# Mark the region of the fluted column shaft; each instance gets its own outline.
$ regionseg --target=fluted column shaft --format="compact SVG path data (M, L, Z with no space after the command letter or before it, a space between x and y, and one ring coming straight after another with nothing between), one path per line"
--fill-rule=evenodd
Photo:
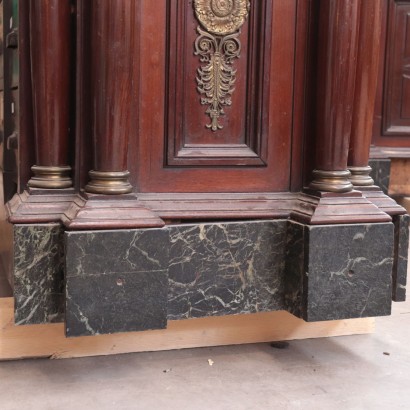
M347 169L348 152L352 121L356 74L360 10L360 0L326 0L320 2L320 14L318 48L317 86L316 147L315 168L310 186L313 190L335 192L348 192L353 188L349 180L350 173Z
M70 24L71 6L69 0L30 0L30 38L31 60L31 75L32 83L35 139L36 163L32 168L34 175L27 184L31 187L42 188L67 188L72 185L69 162L69 125L70 115L69 111L70 66L70 45L71 39Z
M351 181L355 187L372 186L374 182L370 175L371 169L368 165L370 147L372 136L372 132L379 66L382 24L382 0L373 0L371 1L362 1L360 19L359 52L357 60L357 70L355 96L352 127L348 163L351 174Z
M132 95L132 87L133 57L136 50L135 37L136 24L135 19L136 2L132 0L94 0L91 5L92 11L92 21L90 29L91 46L92 54L91 58L92 70L92 119L94 158L94 167L90 174L90 181L86 188L86 192L102 194L124 194L132 191L132 187L128 181L127 160L128 139L131 123L131 114L130 107Z

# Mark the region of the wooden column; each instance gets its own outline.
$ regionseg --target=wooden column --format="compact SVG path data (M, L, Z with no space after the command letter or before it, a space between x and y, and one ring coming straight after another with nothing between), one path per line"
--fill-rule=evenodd
M71 169L69 165L69 98L70 68L70 18L71 8L69 0L30 0L30 22L31 74L32 80L36 159L36 164L32 168L34 175L27 184L31 187L51 189L72 187L72 181L69 176Z
M370 175L371 169L368 165L370 145L371 143L375 101L376 95L380 54L382 22L382 0L373 0L371 1L362 1L360 20L359 51L357 59L357 71L353 119L348 162L351 175L351 181L355 187L372 186L374 182Z
M375 186L373 180L370 176L371 168L368 164L372 132L380 56L383 4L383 0L375 0L369 1L361 0L359 44L359 52L357 58L357 67L354 105L348 162L348 167L351 173L350 179L355 188L361 191L364 196L389 215L401 215L407 212L392 199L384 194L379 187Z
M349 179L350 173L347 168L349 140L351 130L355 85L356 65L359 25L360 0L327 0L320 2L320 11L318 53L318 79L317 84L318 90L316 128L316 149L315 168L310 188L320 191L335 192L350 192L353 187Z
M91 55L93 89L92 106L93 142L94 146L94 168L89 174L91 180L86 187L86 192L100 194L125 194L132 192L132 187L128 180L127 161L128 135L130 131L131 114L130 105L132 89L132 67L134 63L133 58L136 46L135 41L135 35L136 25L134 20L136 4L135 0L93 0L91 5L92 11L92 19L90 36L92 44L92 57Z

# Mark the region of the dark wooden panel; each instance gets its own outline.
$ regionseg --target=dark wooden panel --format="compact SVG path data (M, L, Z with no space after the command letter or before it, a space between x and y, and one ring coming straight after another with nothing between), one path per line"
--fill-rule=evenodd
M213 133L204 127L209 121L205 113L206 107L201 105L195 77L200 63L198 57L194 55L197 21L194 14L192 1L180 1L181 8L175 8L175 2L168 2L168 8L158 6L155 2L144 0L141 4L141 42L139 63L141 83L140 92L138 173L137 186L140 192L244 192L289 191L293 119L296 123L300 118L294 119L294 86L297 21L306 21L307 8L300 6L300 16L296 0L285 0L253 2L250 16L241 34L243 46L241 59L235 61L235 67L238 71L236 87L232 103L222 120L224 127L221 133ZM180 56L184 68L189 68L189 74L169 64ZM264 50L271 50L269 59L254 36L264 38ZM180 50L172 44L181 46L185 41L185 50ZM231 157L225 153L227 145L232 152ZM169 23L178 17L180 22L176 25ZM223 149L212 155L209 150L218 151L215 145ZM201 150L195 151L195 144L200 145ZM254 81L251 88L249 82L253 77ZM266 143L265 155L262 140ZM306 64L301 58L298 64ZM255 32L251 27L260 27ZM166 27L172 27L170 34ZM302 49L306 42L300 42ZM304 96L297 95L298 101ZM263 60L262 66L256 64Z
M12 198L18 188L18 163L19 155L18 142L19 124L18 120L19 112L19 99L17 75L19 70L18 51L15 35L19 27L19 23L17 1L8 1L1 5L4 14L3 18L6 23L3 27L4 40L2 45L4 54L4 82L3 107L4 145L0 151L3 156L2 167L4 182L4 200L6 202Z
M410 76L403 75L403 83L402 112L402 117L410 119Z
M52 0L48 2L30 1L30 34L31 70L33 89L33 103L34 123L36 139L36 165L47 166L55 166L68 165L69 137L69 115L70 65L70 16L71 6L68 0L60 1Z
M383 4L384 0L373 0L370 4L367 2L361 2L360 17L359 42L357 61L354 103L352 127L349 146L348 165L351 174L351 180L354 186L370 186L374 184L373 179L369 176L370 168L368 168L369 156L369 150L371 143L372 136L373 120L375 112L375 104L377 92L377 82L380 63L383 14Z
M19 13L19 27L18 29L20 70L19 75L20 107L19 130L19 174L20 172L19 181L20 183L19 192L22 193L26 187L27 183L31 176L31 168L35 163L35 152L34 129L32 83L31 79L30 58L30 40L29 3L25 2L23 7L20 2Z
M404 135L410 133L410 37L410 3L396 0L390 2L389 19L389 26L387 44L387 60L385 90L384 113L384 133L390 135Z
M203 97L197 90L197 80L200 76L198 70L213 64L201 61L201 55L196 55L199 45L205 41L207 45L228 44L215 36L201 36L198 30L203 30L194 12L191 2L183 0L169 2L168 41L167 47L169 51L167 64L169 68L168 87L167 134L168 150L167 166L204 165L265 166L268 128L262 121L267 115L269 96L267 92L269 85L269 64L271 30L272 0L251 3L250 16L244 24L238 37L239 43L231 42L231 46L240 48L239 58L233 58L232 69L236 72L232 95L228 95L233 104L224 106L224 114L217 120L221 129L215 130L209 128L211 120L207 114L208 104L200 104Z

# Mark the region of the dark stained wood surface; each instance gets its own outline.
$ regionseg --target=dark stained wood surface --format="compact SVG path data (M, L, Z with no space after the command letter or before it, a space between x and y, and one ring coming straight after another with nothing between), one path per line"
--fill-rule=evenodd
M401 135L410 134L410 2L396 1L390 1L388 36L386 77L385 82L385 94L383 118L383 128L384 134Z
M31 166L35 164L35 142L34 135L33 106L30 61L30 36L29 9L28 5L25 7L19 7L19 60L20 64L19 83L19 92L22 97L19 101L20 107L19 130L19 192L23 192L27 185L27 183L31 176Z
M379 72L380 50L383 17L382 13L383 9L382 0L375 0L370 3L362 2L360 17L359 52L357 58L356 86L352 127L348 163L352 171L352 177L360 179L352 180L362 192L363 196L384 212L390 215L398 215L406 213L405 209L399 205L392 199L383 193L380 188L373 185L373 181L369 176L367 182L363 175L357 175L357 169L365 169L368 165L370 147L372 135L375 102L377 91L377 81ZM371 186L361 187L366 184Z
M370 201L375 205L381 210L391 216L396 215L403 215L407 213L406 209L400 205L391 198L385 194L379 189L374 189L367 189L369 190L363 189L362 194Z
M212 220L233 219L256 219L287 218L290 214L296 198L296 194L290 193L260 193L256 194L246 193L226 193L212 194L208 193L178 194L161 193L151 194L139 194L139 199L143 205L157 213L162 219L171 220L204 220L208 219Z
M75 145L73 153L75 157L75 166L73 174L73 179L74 187L78 190L86 186L89 179L88 173L93 166L93 155L92 121L90 121L92 111L91 102L91 81L89 81L91 70L91 64L90 60L91 50L91 41L89 41L89 32L91 9L90 10L91 2L81 1L77 1L76 14L76 35L77 39L75 51L76 57L75 104L75 124L74 128L75 132Z
M133 113L130 105L131 99L135 97L135 79L133 75L133 68L137 51L137 27L135 23L138 19L137 8L137 2L130 0L94 0L91 5L91 24L88 28L88 34L91 38L91 64L92 98L91 106L92 114L94 153L94 169L100 171L122 171L127 170L127 159L128 139L130 132Z
M30 44L33 97L34 125L36 140L36 165L47 166L57 166L68 165L69 149L69 120L70 116L69 103L70 69L70 44L71 40L70 25L71 4L69 0L30 0Z
M295 193L221 193L217 194L201 193L184 194L176 193L152 193L140 194L138 199L132 195L123 196L120 200L111 196L89 195L85 198L70 192L53 193L38 191L30 194L26 192L16 196L7 205L10 223L29 223L62 222L69 230L98 229L128 229L146 227L159 227L166 224L197 221L275 219L290 219L309 224L335 224L391 222L391 215L403 214L403 208L382 193L377 191L362 192L354 191L348 194L337 194L309 192L305 194Z
M347 195L292 194L289 190L300 191L312 147L316 145L318 154L316 168L343 171L347 166L347 154L353 111L359 19L360 0L332 0L324 2L288 0L254 2L250 17L240 35L244 44L241 59L234 63L238 71L236 99L223 119L224 129L220 140L203 126L209 121L200 103L194 78L199 62L193 51L196 24L191 1L150 1L79 0L77 11L76 161L76 197L70 202L63 198L57 207L50 204L50 193L38 192L17 200L12 217L14 222L45 220L48 207L50 215L58 215L69 229L93 229L161 226L165 221L231 219L286 218L293 215L307 223L347 223L388 221L390 217L359 193ZM88 179L87 172L93 168L102 171L122 171L129 169L137 195L117 199L80 194ZM212 144L220 145L221 152L229 145L234 155L216 156L206 151ZM244 147L254 152L256 157L240 161L234 156ZM190 164L189 150L196 146L206 146ZM314 112L318 112L316 133L309 140ZM307 90L318 85L319 93L307 100ZM252 117L257 125L253 134L243 124L253 123ZM320 19L316 20L316 7L320 5ZM318 55L318 70L312 63ZM314 42L317 29L320 41ZM177 18L176 27L169 24ZM252 163L255 158L264 165Z
M15 195L12 200L7 203L8 221L14 224L21 223L26 224L60 222L63 214L68 209L78 200L77 196L72 189L65 192L62 190L58 190L61 192L46 192L36 191L40 194L30 194L26 191L20 194Z
M175 108L167 99L168 56L176 51L168 50L167 25L169 21L166 7L159 7L155 2L144 0L141 4L140 22L141 20L140 76L139 147L139 156L135 159L138 166L136 186L140 192L241 192L288 191L290 187L290 173L292 130L293 120L301 121L293 117L295 46L297 23L305 19L306 7L300 7L300 20L297 19L297 2L293 0L277 0L272 3L272 8L267 7L267 11L271 10L272 34L264 39L266 47L272 49L268 61L263 61L266 67L270 66L269 73L264 79L264 88L269 91L268 111L263 118L263 127L266 127L261 145L266 144L265 166L247 166L245 158L243 166L236 158L236 165L229 161L229 155L219 162L220 166L195 166L187 167L167 166L167 159L163 157L167 150L167 139L175 140L169 133L169 124L166 123L167 111L172 113ZM192 141L216 142L219 137L211 134L203 127L208 120L204 114L204 107L199 104L199 95L196 91L196 84L192 80L198 67L198 59L193 56L193 10L191 2L185 2L186 13L191 13L189 31L190 40L186 46L187 66L191 75L178 74L182 77L177 83L190 99L188 113L195 113L187 126L180 131L190 134L179 136ZM245 141L243 135L238 134L235 121L242 123L246 104L240 102L241 90L246 90L247 82L252 76L247 76L246 64L238 64L237 93L232 107L227 108L227 112L238 110L239 118L225 124L227 128L221 139L233 145ZM259 99L248 94L248 105ZM251 85L257 94L259 77ZM245 45L241 59L246 61L247 49ZM241 36L246 40L246 28ZM182 33L185 22L180 22ZM247 24L252 26L252 16ZM264 29L261 33L265 34L270 31ZM296 45L304 48L306 44ZM200 132L200 137L194 137Z
M406 16L409 12L410 6L410 0L383 0L382 5L383 11L381 53L381 63L379 69L378 85L373 126L372 139L373 148L371 156L376 158L383 157L397 156L406 157L410 156L410 137L409 120L404 118L399 121L406 126L401 133L399 129L390 129L392 124L392 118L399 119L402 110L410 100L410 96L406 96L406 83L410 80L402 81L405 74L405 66L409 65L408 45L410 41L408 30L410 26ZM398 148L390 154L391 148ZM403 113L408 117L404 108Z
M352 191L348 193L332 193L311 191L307 191L303 194L301 194L295 202L294 207L290 215L292 220L311 225L335 224L352 223L368 223L391 222L392 218L366 198L358 191Z
M362 1L360 16L359 51L357 58L357 64L356 79L353 115L348 163L349 166L360 167L364 167L368 166L369 153L372 136L372 131L377 84L379 68L381 36L382 28L382 0L373 0L370 2Z
M310 156L309 137L312 132L312 125L309 113L310 105L308 86L313 78L309 76L314 69L312 62L315 60L314 49L314 21L313 0L307 0L298 3L298 9L296 38L295 40L297 45L295 59L294 109L293 117L297 120L293 122L292 149L290 169L291 167L291 181L290 190L294 192L301 190L304 184L304 172L307 168L309 175L310 171L307 158Z
M167 41L166 47L169 51L167 66L167 88L166 92L168 101L165 121L167 128L166 142L167 152L166 165L171 166L219 166L265 166L267 145L269 130L264 119L268 117L270 56L271 52L270 41L272 29L272 0L261 2L252 2L249 17L241 29L239 39L241 46L240 57L233 60L233 68L236 72L236 79L232 96L232 105L224 107L225 114L221 116L219 122L223 128L215 132L205 127L211 122L206 112L209 106L201 104L201 97L197 89L198 69L205 65L195 53L194 45L198 37L198 27L201 27L193 11L193 7L184 0L170 2Z
M163 227L165 223L157 214L146 208L138 201L134 195L122 195L120 199L111 195L107 196L101 195L86 195L85 199L80 197L61 213L61 221L67 229L72 230L103 229L129 229L159 227Z
M347 169L347 160L352 119L355 85L357 49L359 31L360 1L356 0L329 0L320 2L317 81L318 92L317 96L316 147L316 159L315 168L324 171L342 171Z

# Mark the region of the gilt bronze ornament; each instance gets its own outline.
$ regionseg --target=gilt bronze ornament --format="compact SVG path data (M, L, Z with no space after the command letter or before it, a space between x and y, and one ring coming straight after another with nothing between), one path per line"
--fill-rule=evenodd
M198 25L198 36L195 42L195 55L200 56L200 61L206 64L198 69L197 88L201 96L201 105L208 105L207 113L212 122L205 126L215 132L223 128L219 121L220 117L225 114L224 107L232 104L231 97L234 91L237 71L233 66L234 59L239 58L241 50L240 30L249 15L250 5L249 0L194 0L195 13L204 30Z

